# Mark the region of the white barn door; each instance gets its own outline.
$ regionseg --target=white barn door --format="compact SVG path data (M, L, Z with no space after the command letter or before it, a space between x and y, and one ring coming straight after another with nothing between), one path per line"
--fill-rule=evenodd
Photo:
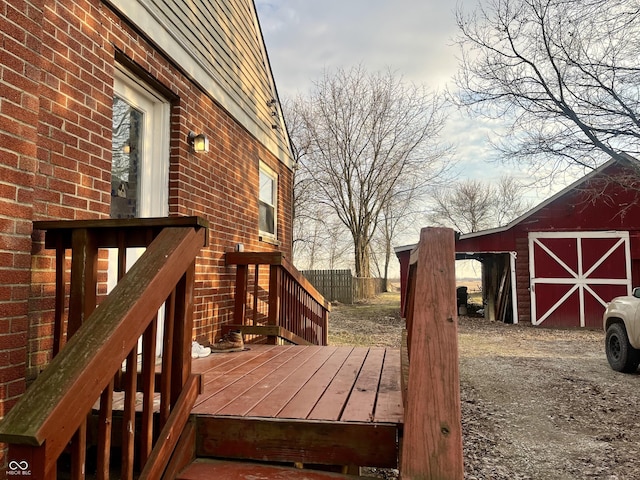
M600 328L605 305L615 296L630 294L632 288L629 232L609 231L610 232L545 232L529 233L529 247L531 310L532 324L539 325L565 327L587 327Z

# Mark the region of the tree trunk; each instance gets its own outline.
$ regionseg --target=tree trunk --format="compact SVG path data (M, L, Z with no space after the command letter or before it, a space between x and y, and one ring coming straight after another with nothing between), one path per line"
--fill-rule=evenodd
M388 273L391 255L391 246L390 239L387 238L385 242L385 255L384 264L383 277L382 292L389 292L388 283Z
M363 277L367 278L370 277L370 268L369 247L368 242L361 238L356 238L354 235L354 246L355 268L355 277Z

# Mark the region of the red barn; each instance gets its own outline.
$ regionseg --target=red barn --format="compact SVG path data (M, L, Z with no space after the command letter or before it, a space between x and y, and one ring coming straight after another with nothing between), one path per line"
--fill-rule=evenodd
M585 327L600 328L605 305L615 296L629 294L633 286L640 285L640 177L638 173L639 164L634 158L626 156L626 160L608 162L510 223L506 226L460 236L456 244L457 258L475 258L483 264L483 294L485 306L485 317L506 322L523 322L552 327Z

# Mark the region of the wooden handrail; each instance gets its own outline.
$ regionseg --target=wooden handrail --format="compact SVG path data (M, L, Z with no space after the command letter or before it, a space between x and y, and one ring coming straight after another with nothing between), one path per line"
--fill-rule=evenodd
M114 377L122 368L123 361L127 359L127 374L135 383L136 348L139 336L153 332L158 310L168 299L173 299L172 312L180 322L174 333L174 351L169 353L179 365L173 366L163 358L163 370L166 365L171 379L166 391L171 397L173 407L190 375L191 312L195 258L206 241L207 231L203 222L191 219L145 220L128 221L135 231L127 238L135 243L144 235L146 244L157 233L149 234L148 228L161 223L157 235L140 258L122 278L106 298L78 327L75 333L0 423L0 441L10 444L9 458L22 462L27 457L34 478L55 478L55 462L72 438L84 440L85 420L98 398L109 399ZM103 228L103 222L88 221L81 225L77 222L42 222L37 226L53 230L56 248L73 245L77 230ZM100 245L109 245L114 239L121 247L123 235L107 229L99 233ZM121 231L127 221L105 221ZM144 395L153 395L153 388ZM27 446L39 448L30 451ZM147 234L137 234L145 229ZM147 369L147 377L153 377Z
M301 285L310 296L324 308L329 311L331 310L331 304L323 296L293 265L290 261L288 261L282 252L230 252L225 254L225 261L227 265L267 265L282 266L292 278Z
M153 239L162 231L168 228L191 228L207 230L209 224L204 218L193 216L183 217L159 217L153 218L77 220L62 221L54 220L34 222L34 229L46 231L45 248L53 249L60 245L64 248L72 248L74 231L89 230L96 233L97 248L118 248L123 239L122 232L127 231L124 240L126 247L145 247L149 245L149 231L151 230ZM208 236L205 240L204 246L208 246Z
M430 478L463 480L464 472L463 465L457 336L457 310L455 276L455 254L454 231L442 228L426 228L421 231L419 246L412 252L411 263L407 285L407 309L408 379L403 380L403 387L406 391L403 442L400 471L403 479L417 479Z
M259 330L273 342L280 340L296 343L309 343L326 345L328 340L328 315L331 305L296 268L287 260L282 252L230 252L225 255L226 265L237 265L235 300L234 327L246 328L246 334L254 334ZM268 294L262 290L264 282L260 282L260 266L269 266ZM246 318L248 292L253 295L253 303L248 307L252 312L252 319ZM247 289L250 266L253 266L253 291ZM258 304L260 297L268 306L267 311L259 312Z

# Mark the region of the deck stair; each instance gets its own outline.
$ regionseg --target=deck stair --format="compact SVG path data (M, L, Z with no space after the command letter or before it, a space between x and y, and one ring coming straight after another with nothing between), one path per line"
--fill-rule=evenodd
M314 355L296 346L276 357L276 350L253 351L254 360L227 359L232 372L246 372L238 380L238 390L227 398L224 394L225 374L201 364L193 368L205 377L204 393L196 399L194 436L198 438L194 453L198 458L175 477L181 480L220 479L225 480L282 479L286 478L315 480L352 477L323 471L293 469L290 464L314 468L313 462L344 465L343 472L358 473L357 466L398 466L402 479L463 479L459 384L457 366L457 340L453 235L448 229L423 229L419 248L413 253L409 279L407 323L402 352L382 349L352 349L336 372L321 380L328 364L335 363L344 350L335 347L323 347L323 354L328 355L331 348L336 350L319 368L312 368ZM283 395L279 388L288 384L293 392L297 381L304 382L303 377L308 381L294 395ZM372 365L380 367L375 396L369 386L375 374ZM351 360L352 356L365 358L361 366ZM228 460L207 460L204 456L219 456ZM256 463L250 460L261 460L279 464ZM383 411L394 412L384 419ZM286 365L299 367L289 372ZM351 380L342 382L349 371ZM265 366L272 361L273 372ZM395 432L387 437L387 428ZM401 418L391 419L401 411Z
M216 460L198 459L177 475L176 480L209 480L214 478L218 480L254 480L258 479L281 480L311 480L354 479L362 477L334 472L328 472L319 470L299 469L301 468L246 462L237 462Z
M403 417L400 383L400 351L391 349L311 346L280 346L252 345L247 352L217 354L194 362L193 369L204 378L204 392L197 398L193 411L197 432L196 457L233 458L309 465L365 466L398 468L398 439Z
M327 480L354 479L359 477L339 473L315 470L303 469L292 467L245 462L240 462L198 459L177 475L176 480L254 480L258 479L281 480Z
M244 352L218 353L193 361L190 357L195 259L208 237L206 223L195 217L183 218L112 221L41 222L37 227L47 231L45 246L56 250L56 287L54 359L0 424L0 440L9 444L8 464L29 466L32 479L53 480L57 478L138 479L309 479L348 478L330 470L356 474L362 466L399 468L403 479L463 479L458 368L453 232L447 229L424 229L409 272L404 350L327 346L328 306L283 257L272 255L265 264L262 254L232 255L227 263L237 266L236 324L264 332L267 344L248 344ZM97 292L99 248L118 248L118 286L98 305ZM125 274L126 252L128 247L147 247L143 257ZM154 348L158 323L164 324L163 356L159 372ZM67 251L71 250L70 284L65 276ZM269 290L259 278L261 270L268 270ZM141 366L139 370L137 339L142 337ZM69 456L69 468L60 469L60 460ZM96 468L86 472L94 451ZM92 420L94 409L99 408L97 428ZM122 389L122 410L114 399ZM163 319L156 312L164 304ZM299 337L306 345L292 345Z

